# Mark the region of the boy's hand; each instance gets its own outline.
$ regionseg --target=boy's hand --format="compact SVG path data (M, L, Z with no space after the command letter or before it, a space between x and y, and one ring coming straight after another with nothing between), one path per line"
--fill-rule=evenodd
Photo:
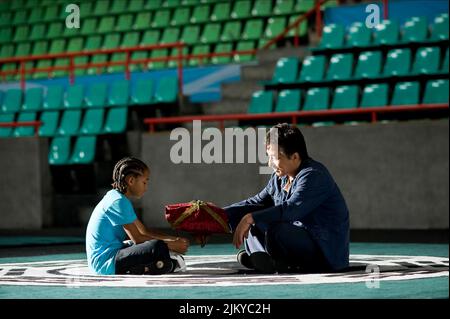
M182 237L178 237L173 240L167 241L166 242L168 246L169 250L179 253L184 254L187 252L189 245L190 244L188 239Z

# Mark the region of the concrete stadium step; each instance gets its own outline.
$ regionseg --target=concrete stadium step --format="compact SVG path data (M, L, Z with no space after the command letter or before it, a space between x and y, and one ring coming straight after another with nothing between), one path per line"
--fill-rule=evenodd
M241 78L245 80L261 81L264 80L266 81L272 79L272 78L276 63L274 62L268 62L270 63L265 63L253 66L243 66L241 69Z
M222 94L222 99L225 100L230 98L233 99L242 99L249 100L254 92L263 88L257 81L253 80L252 81L248 80L244 80L242 81L236 82L223 84L221 88Z
M231 99L229 98L216 103L205 104L202 106L204 114L209 115L230 114L234 114L247 113L249 103L249 99L241 99L237 98Z
M262 51L259 52L256 57L260 64L271 63L276 63L280 58L284 57L288 57L295 56L299 58L302 58L311 53L308 47L304 46L297 47L299 48L292 47L288 47Z

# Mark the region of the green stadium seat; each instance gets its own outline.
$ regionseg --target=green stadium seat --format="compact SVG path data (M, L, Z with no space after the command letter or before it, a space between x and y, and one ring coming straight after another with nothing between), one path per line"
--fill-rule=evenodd
M47 36L46 31L47 33L46 25L41 23L39 24L33 24L32 28L31 26L31 31L30 36L28 39L29 41L33 41L45 39Z
M114 134L121 133L125 132L126 128L127 120L127 115L128 111L127 107L119 107L115 108L110 108L107 114L103 131L104 134Z
M255 17L260 17L271 16L272 14L272 5L271 0L255 0L255 2L253 8L251 12L251 15Z
M140 33L136 31L132 32L129 32L125 34L124 35L120 46L123 47L134 47L139 45L140 35Z
M121 35L118 33L109 33L111 34L107 34L104 38L102 46L103 49L115 49L120 46Z
M63 165L68 163L70 151L70 137L66 136L67 137L54 137L51 142L50 147L48 158L48 161L50 165Z
M440 52L440 47L422 47L417 50L415 60L412 69L412 73L417 74L429 74L438 73L439 69L439 64L441 59Z
M50 39L55 38L61 37L63 33L63 24L60 22L54 22L49 25L46 35L46 38Z
M22 90L20 89L10 89L6 91L1 108L2 113L12 113L19 112L20 109L22 105Z
M95 2L95 6L94 8L93 15L100 16L108 15L109 14L110 2L109 0L99 0Z
M3 72L10 71L17 71L17 68L16 63L6 63L2 65L2 70ZM3 81L4 80L14 80L16 76L17 75L8 74L10 75L2 76Z
M221 37L221 41L225 42L230 41L240 40L241 36L241 22L239 21L233 21L225 23L222 33Z
M141 45L150 45L157 44L159 40L160 34L159 30L147 30L144 34L141 43Z
M329 88L311 88L307 90L305 98L305 102L303 107L303 111L324 110L328 109L329 101Z
M427 82L425 90L424 97L422 103L425 104L432 104L449 103L449 84L448 80L444 80L440 79L441 80L431 80Z
M153 102L153 87L154 85L153 80L149 79L141 79L136 82L135 85L134 89L132 91L131 100L133 104L141 104L139 105L149 104Z
M380 51L368 51L360 53L358 60L355 71L354 78L362 78L366 79L366 78L370 79L378 77L381 71L382 63L382 55Z
M430 39L433 40L448 40L449 38L449 21L448 14L443 14L435 18L434 22L431 26L431 35Z
M70 39L67 45L67 52L79 52L83 50L84 38L82 37L76 37Z
M124 62L126 59L126 53L122 52L115 52L117 53L113 53L110 59L110 62ZM120 72L124 72L125 70L125 65L121 64L117 64L119 65L114 65L108 66L107 71L110 73Z
M101 18L99 24L97 31L97 33L108 33L114 30L115 22L115 17L113 16L105 16Z
M295 6L294 9L295 12L306 12L310 10L314 5L315 0L300 0L299 2L298 0ZM325 6L327 3L324 4L324 5Z
M215 5L213 11L211 15L211 21L224 21L229 20L230 16L231 7L231 3L227 2L220 2L216 4Z
M383 75L388 76L401 76L409 74L410 67L411 63L411 53L410 49L406 48L407 49L393 49L388 52L384 68Z
M178 79L175 77L164 77L158 81L154 96L154 102L159 103L172 103L176 101L177 100L178 88Z
M303 61L299 79L300 82L312 82L321 81L323 78L325 70L325 66L326 58L325 56L307 56Z
M254 41L241 41L237 43L236 51L250 51L255 49L255 46ZM254 59L254 54L236 53L233 58L235 62L239 63L251 61Z
M117 31L127 31L132 29L134 18L132 14L123 14L118 17L118 20L115 29ZM123 1L118 1L121 2Z
M423 42L427 39L428 35L428 23L426 17L413 17L406 21L403 28L402 41L405 42Z
M129 2L128 10L131 12L140 12L145 9L151 9L160 8L160 4L161 0L154 0L146 1L147 8L146 6L145 8L144 0L135 0Z
M75 109L82 108L84 105L84 86L80 84L75 84L67 87L66 92L64 96L64 107L68 109Z
M292 0L276 0L276 3L274 7L273 13L276 15L284 15L292 13L294 8L294 1Z
M134 61L138 60L147 59L148 57L148 53L145 51L136 51L131 54L131 60ZM133 63L135 64L130 64L130 71L132 72L137 70L141 71L146 69L146 63L137 63L139 64Z
M0 43L7 43L11 41L10 39L12 38L13 30L13 28L9 27L3 27L5 28L0 28Z
M30 55L31 49L31 44L29 43L21 43L17 45L16 50L14 55L15 57L26 56Z
M188 7L180 7L176 9L175 10L170 24L173 26L182 26L188 24L189 24L190 14L190 8Z
M167 62L167 66L170 68L177 68L178 66L178 61L179 49L177 48L172 48L171 51L170 57L176 59L170 60ZM182 50L182 55L188 55L188 47L184 47ZM183 65L185 65L187 64L187 60L186 59L182 59L183 61Z
M54 54L63 53L65 50L66 44L66 40L64 39L54 39L56 40L52 40L51 45L49 51L50 54Z
M103 37L99 35L94 35L86 38L86 46L85 50L89 51L96 50L100 49L102 44Z
M163 33L162 37L160 41L161 44L174 43L178 41L180 30L179 28L166 28Z
M251 1L245 0L241 0L235 2L233 9L231 13L231 18L234 19L241 19L250 17Z
M286 18L284 17L277 17L275 18L269 18L267 26L264 33L265 38L270 38L270 39L275 37L283 32L286 26Z
M198 46L194 46L191 54L194 55L208 54L211 53L209 45L196 45ZM209 63L210 59L211 58L205 57L204 58L190 59L189 62L188 62L190 66L204 65Z
M443 64L442 62L441 72L445 73L449 73L449 48L447 48L444 59Z
M154 28L161 28L168 27L170 22L170 10L159 10L158 12L157 10L152 21L151 26Z
M282 90L279 94L275 108L275 112L293 112L298 111L300 110L301 102L301 91L299 90Z
M141 12L137 14L133 28L137 30L142 30L147 29L150 27L152 19L152 13L150 12ZM150 30L148 31L152 31L154 30Z
M401 82L396 84L393 95L391 105L416 105L420 103L419 97L420 91L420 86L418 82Z
M123 106L127 106L129 102L128 103L129 95L129 81L127 80L119 80L121 81L116 81L112 83L108 94L107 103L108 106L116 107Z
M261 113L271 113L273 110L273 92L271 91L255 91L257 92L253 93L252 97L248 111L248 113L252 114Z
M246 25L245 23L244 31L242 35L242 38L246 40L257 40L261 38L262 37L263 29L263 20L247 20Z
M14 55L15 46L12 44L5 44L7 45L3 45L0 49L0 58L4 58L13 57Z
M328 24L330 25L326 25L323 29L322 38L319 47L322 48L333 49L343 47L344 43L344 28L342 25L332 24Z
M366 47L370 45L371 43L372 30L368 28L365 24L366 23L357 22L352 24L348 31L347 39L346 42L346 46L351 47Z
M345 80L351 78L352 74L353 59L353 55L350 53L346 54L335 54L331 57L328 69L326 78L330 80Z
M39 7L34 7L31 11L30 9L30 14L28 18L28 23L30 24L34 24L41 21L41 20L44 15L44 7L38 6Z
M86 18L88 19L84 20L80 27L81 33L83 35L91 35L96 33L97 31L97 19L95 18Z
M21 25L17 27L15 33L13 40L15 42L25 41L28 39L29 35L29 26L27 25Z
M45 110L55 110L62 109L63 103L64 89L62 86L56 85L52 85L47 87L47 91L43 99L43 103L42 108Z
M217 53L224 53L231 52L233 48L231 43L221 43L217 45L214 52ZM213 64L221 64L230 63L231 59L231 56L229 55L225 55L223 56L213 56L211 60Z
M5 11L0 10L0 26L11 26L12 24L12 17L11 12ZM6 3L4 2L0 2L0 6L2 3ZM9 39L8 40L9 42Z
M33 50L32 55L38 55L47 54L48 52L47 53L48 46L48 42L44 40L45 41L36 41L33 46Z
M344 86L340 86L335 89L333 96L333 101L331 105L331 109L349 109L358 108L359 87L355 85L348 86Z
M164 0L162 4L162 7L169 8L174 8L180 6L181 2L181 0Z
M95 135L100 134L103 126L104 110L99 108L97 109L90 109L85 112L82 123L80 129L80 134L87 135Z
M59 119L59 112L57 111L43 111L41 115L40 120L42 124L39 129L39 136L48 137L55 136L58 125Z
M7 123L14 122L15 114L11 113L12 114L0 114L0 123ZM9 137L11 134L13 130L13 128L11 127L0 127L0 138L3 137Z
M180 40L186 44L192 45L198 42L200 31L200 27L197 25L188 25L190 26L185 26L182 33L181 38Z
M212 24L206 24L203 30L203 33L201 37L201 42L206 44L210 44L219 42L220 33L221 29L221 24L219 23L214 23Z
M168 55L168 49L154 49L156 50L152 50L150 54L150 58L154 59L156 58L160 58L167 57ZM166 62L164 61L152 61L148 63L149 70L150 69L161 69L166 67Z
M367 85L364 89L361 101L361 108L374 107L383 107L388 105L388 84L370 84L372 85Z
M12 23L14 25L18 25L22 24L27 23L28 17L28 15L27 10L17 10L14 15Z
M43 95L43 89L40 87L33 87L35 88L30 88L26 90L25 95L24 102L22 106L22 110L25 111L40 111L42 107Z
M86 91L88 91L85 96L85 103L87 107L92 108L102 108L106 106L106 102L108 90L108 85L105 83L95 83L90 85L89 84L89 89Z
M278 60L275 69L272 79L272 82L279 83L288 83L295 82L297 78L298 66L298 62L299 64L298 58L294 57L288 58L282 58Z
M113 1L111 7L109 11L110 13L114 13L119 14L128 11L128 5L127 1Z
M20 126L15 128L13 132L13 136L18 137L30 136L34 136L35 134L35 127L33 126ZM17 122L23 122L36 121L36 116L37 116L36 112L20 112L18 116Z
M65 110L62 115L61 122L58 128L57 133L58 135L65 136L75 135L78 134L81 118L82 113L81 109L77 109L75 110Z
M191 23L202 23L207 22L209 21L210 7L209 5L202 5L200 6L196 6L194 9L191 17L190 20Z
M305 20L299 24L297 28L292 28L288 33L288 37L295 37L296 35L300 37L304 37L307 36L308 28L308 21ZM288 24L289 25L293 24L298 17L298 16L295 15L290 17Z

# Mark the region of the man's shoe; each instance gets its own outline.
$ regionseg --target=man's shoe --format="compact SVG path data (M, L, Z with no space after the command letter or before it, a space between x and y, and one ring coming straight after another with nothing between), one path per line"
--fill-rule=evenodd
M186 272L187 267L183 256L180 254L174 252L170 252L170 257L174 265L172 272Z
M256 253L252 253L249 257L251 262L254 267L254 269L261 273L270 274L277 272L274 261L273 260L271 256L265 252L254 252Z
M237 257L237 261L243 266L249 269L254 269L254 267L251 261L250 257L245 250L242 250L238 252Z

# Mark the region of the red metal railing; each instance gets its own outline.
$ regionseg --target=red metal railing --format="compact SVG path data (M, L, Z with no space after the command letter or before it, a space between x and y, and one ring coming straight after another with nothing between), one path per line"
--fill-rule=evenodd
M41 121L22 121L20 122L0 122L0 127L6 128L11 127L15 128L17 127L21 127L25 126L25 127L29 126L33 126L34 127L35 135L36 137L38 134L39 127L43 124Z
M213 115L187 116L174 117L156 118L148 118L144 119L144 123L149 125L149 132L155 132L155 125L162 124L171 124L192 122L194 120L199 120L207 122L218 122L220 128L224 128L224 121L249 120L285 119L290 119L292 124L298 124L298 119L315 117L330 118L341 115L369 114L372 122L376 122L378 114L398 112L410 112L427 111L448 110L450 104L424 104L420 105L387 106L379 107L364 108L350 109L333 109L321 111L308 111L286 112L251 114L235 114Z

